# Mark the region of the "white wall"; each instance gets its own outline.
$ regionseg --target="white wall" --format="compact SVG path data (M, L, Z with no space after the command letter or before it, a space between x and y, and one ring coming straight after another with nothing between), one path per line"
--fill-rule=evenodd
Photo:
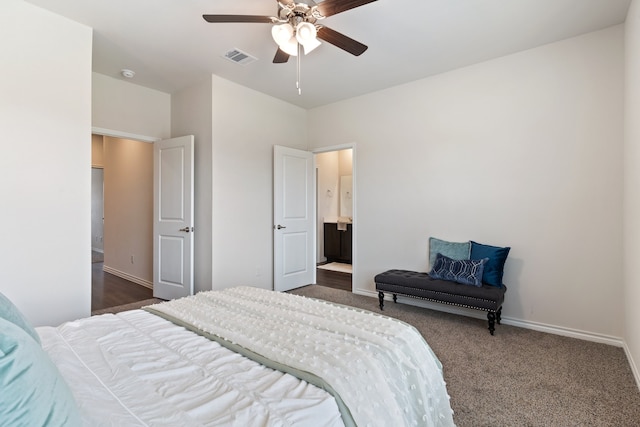
M624 170L624 264L625 337L626 348L636 380L640 387L640 309L640 280L636 271L640 257L640 123L637 119L640 115L640 0L633 0L628 13L625 27L626 71L625 125Z
M150 137L157 139L165 139L170 137L171 113L171 96L166 93L151 89L126 81L97 73L92 73L92 125L94 129L99 130L103 129L120 132L111 136L139 139L135 136Z
M348 217L353 217L353 188L352 184L353 166L353 149L339 150L339 194L340 198L339 207L339 216Z
M0 72L0 128L2 132L2 154L0 158L0 197L2 204L0 219L3 225L0 235L0 291L13 300L34 325L55 325L64 321L90 315L90 293L91 271L90 266L91 168L91 63L92 33L91 29L19 0L3 0L0 4L0 55L5 65Z
M220 289L239 285L250 285L273 290L273 145L280 145L301 149L307 149L307 111L300 108L218 77L213 76L213 177L213 210L212 214L213 228L213 289Z
M486 244L512 247L503 281L509 286L504 307L504 317L620 339L623 335L622 256L623 26L619 26L530 50L309 111L309 138L312 148L357 142L357 176L354 186L357 197L357 253L354 288L356 292L373 291L375 274L390 268L427 270L428 236L458 241L471 239Z
M208 78L204 81L195 84L171 95L172 105L172 137L194 135L194 154L195 158L194 185L194 222L194 287L196 292L211 289L212 277L212 133L212 79Z
M318 169L317 184L318 198L317 202L318 220L322 222L324 217L334 221L339 214L339 155L339 151L328 151L330 152L319 153L315 155L316 167Z

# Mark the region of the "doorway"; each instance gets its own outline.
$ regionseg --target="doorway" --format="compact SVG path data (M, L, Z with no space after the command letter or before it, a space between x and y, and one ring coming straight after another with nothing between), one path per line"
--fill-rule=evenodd
M349 291L353 290L354 234L353 147L349 146L337 147L315 153L316 179L317 259L316 284Z
M152 203L153 176L152 169L152 145L144 142L92 134L92 157L91 161L92 173L91 245L92 255L92 312L148 299L152 297L151 269L147 267L152 258L151 238Z

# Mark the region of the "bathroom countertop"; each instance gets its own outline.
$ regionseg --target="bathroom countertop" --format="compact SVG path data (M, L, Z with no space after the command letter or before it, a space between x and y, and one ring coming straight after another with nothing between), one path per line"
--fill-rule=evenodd
M344 223L351 224L353 223L352 218L342 217L326 217L322 219L324 223L336 223L340 222Z

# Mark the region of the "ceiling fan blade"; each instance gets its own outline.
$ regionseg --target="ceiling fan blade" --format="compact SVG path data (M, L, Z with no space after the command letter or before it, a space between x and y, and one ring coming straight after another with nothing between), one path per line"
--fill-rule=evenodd
M245 15L203 15L203 17L207 22L212 23L273 23L272 18L267 16Z
M289 54L283 51L279 48L278 49L273 60L273 63L285 63L287 62L289 58Z
M345 11L371 3L378 0L326 0L317 5L317 9L320 13L326 17L328 17Z
M365 52L369 47L347 36L329 28L322 26L317 33L317 37L356 56L358 56Z

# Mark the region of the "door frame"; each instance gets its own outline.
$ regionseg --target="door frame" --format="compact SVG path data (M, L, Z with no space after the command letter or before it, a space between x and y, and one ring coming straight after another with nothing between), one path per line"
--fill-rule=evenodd
M352 267L351 292L354 293L357 275L356 261L357 259L357 229L358 225L357 216L357 197L358 193L357 189L356 144L356 142L317 148L310 151L314 154L313 159L313 168L317 171L317 163L316 155L322 153L338 151L348 149L352 149L352 175L353 179L352 198ZM315 188L314 209L314 215L317 215L318 190L316 182ZM315 225L316 239L318 238L318 220L316 217ZM316 243L314 252L318 251L318 246ZM317 252L315 258L317 261Z
M151 143L162 140L163 138L154 137L142 135L102 128L92 127L91 133L94 134L116 138L133 140L142 142Z

